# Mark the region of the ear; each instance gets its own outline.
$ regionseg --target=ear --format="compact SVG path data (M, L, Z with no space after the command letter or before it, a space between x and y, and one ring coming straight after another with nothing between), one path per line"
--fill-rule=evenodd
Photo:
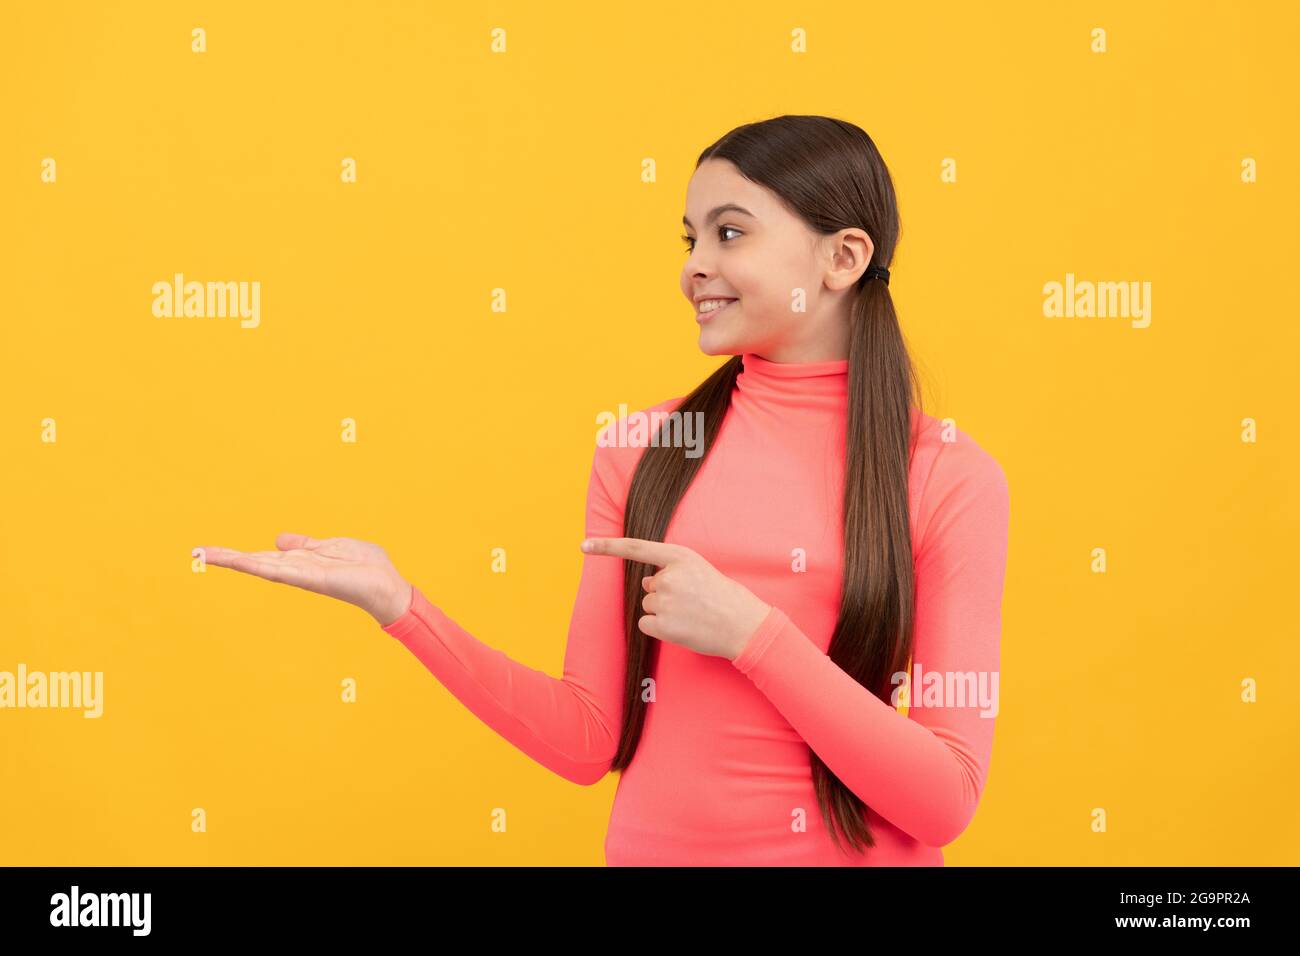
M857 283L870 264L874 253L874 243L864 230L857 228L847 228L825 238L829 245L828 258L829 262L825 280L828 287L834 290L849 288Z

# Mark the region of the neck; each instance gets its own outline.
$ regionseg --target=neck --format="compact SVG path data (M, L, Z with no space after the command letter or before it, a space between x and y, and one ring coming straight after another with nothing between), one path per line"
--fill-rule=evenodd
M779 407L785 410L806 409L821 411L843 410L846 406L848 390L848 358L803 362L774 362L755 353L747 352L742 355L743 367L736 380L736 388L742 400Z

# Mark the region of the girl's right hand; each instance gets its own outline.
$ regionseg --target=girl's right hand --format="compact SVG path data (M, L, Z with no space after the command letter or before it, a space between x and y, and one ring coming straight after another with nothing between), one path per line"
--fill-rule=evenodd
M276 537L276 551L244 552L221 547L203 547L205 564L229 568L339 599L362 608L385 627L402 617L410 606L413 595L412 586L402 578L382 547L375 544L345 537L318 539L295 534L283 533Z

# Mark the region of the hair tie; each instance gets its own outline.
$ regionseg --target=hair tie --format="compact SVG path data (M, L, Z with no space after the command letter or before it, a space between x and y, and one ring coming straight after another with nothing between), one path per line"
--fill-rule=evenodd
M863 273L863 280L868 281L873 278L881 278L887 286L890 274L887 268L879 266L871 266Z

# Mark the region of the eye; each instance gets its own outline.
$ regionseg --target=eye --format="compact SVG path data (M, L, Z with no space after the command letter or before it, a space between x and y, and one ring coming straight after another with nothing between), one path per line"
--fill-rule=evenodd
M688 254L693 251L693 244L695 240L688 235L682 235L681 238L686 244L686 253ZM718 227L718 231L720 236L727 231L732 231L740 233L740 230L729 226L723 225ZM720 241L727 241L725 238L721 238Z

